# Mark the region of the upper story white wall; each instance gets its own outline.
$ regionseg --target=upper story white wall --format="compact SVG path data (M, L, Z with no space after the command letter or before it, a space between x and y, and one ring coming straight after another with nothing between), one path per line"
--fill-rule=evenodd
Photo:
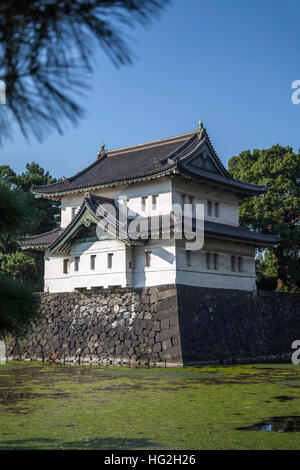
M188 196L192 197L195 203L205 204L205 219L211 221L229 225L238 226L239 222L238 211L239 205L237 196L233 192L211 187L206 184L202 184L190 181L180 177L171 178L166 177L143 183L136 183L119 186L111 188L105 188L93 191L93 194L113 199L120 204L123 204L122 200L127 199L127 205L129 212L129 216L168 214L172 209L172 204L177 204L181 205L183 194L187 197L186 203L188 203ZM83 201L85 192L68 195L62 198L61 209L61 226L66 227L72 219L72 210L79 208ZM212 202L212 215L208 214L208 201ZM214 203L218 203L218 217L215 216ZM154 204L156 201L156 208Z
M121 204L123 199L128 199L127 205L130 216L143 215L141 216L164 214L169 213L172 209L172 188L170 178L163 178L143 183L137 183L108 188L92 191L94 195L110 198ZM85 192L67 195L62 199L61 208L61 226L66 227L72 219L72 209L78 209L83 201ZM157 196L156 201L156 209L153 204L152 196ZM141 204L143 196L145 199L145 206Z
M238 226L239 224L239 220L238 211L239 205L237 196L232 191L226 191L208 186L207 184L201 184L179 177L172 179L173 203L181 205L182 200L180 196L184 195L193 197L195 203L204 204L205 208L205 220L224 224ZM215 217L214 212L214 203L219 203L218 217ZM208 201L212 201L212 215L208 215Z

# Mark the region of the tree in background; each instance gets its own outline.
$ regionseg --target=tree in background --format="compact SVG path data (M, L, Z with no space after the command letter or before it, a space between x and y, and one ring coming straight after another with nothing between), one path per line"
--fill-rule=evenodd
M277 286L277 272L275 262L271 252L268 248L263 252L259 252L256 258L256 272L257 284L260 289L265 290L276 290Z
M130 64L132 55L122 32L122 28L149 23L153 16L157 15L168 2L157 0L48 0L41 1L33 0L21 1L17 0L2 0L0 4L0 79L6 82L6 106L0 106L0 144L11 132L11 124L8 118L8 110L26 137L31 131L38 139L42 139L52 128L62 132L64 121L76 123L83 113L76 98L87 88L87 80L94 68L93 54L99 45L109 56L116 65Z
M36 185L40 186L54 183L58 181L36 163L34 162L26 165L26 171L17 176L16 183L17 187L28 194L30 194L31 202L31 207L37 208L39 212L38 221L38 225L35 231L35 234L43 233L57 228L60 215L60 206L58 202L49 200L42 198L36 199L31 192L32 185ZM1 166L0 168L0 175L1 173Z
M276 290L294 290L300 288L300 274L299 261L300 239L299 211L300 205L299 180L300 174L300 154L294 153L292 148L275 145L268 149L251 151L247 150L231 158L228 165L230 173L237 179L256 184L266 184L268 189L266 194L245 199L240 206L240 218L241 224L253 230L274 234L280 234L282 240L278 246L266 248L264 257L259 257L257 263L259 280L269 278L269 282L275 274Z
M8 191L7 196L17 203L16 209L14 211L6 209L2 211L4 217L8 216L14 218L18 221L21 215L22 224L19 224L11 231L0 229L0 272L8 275L23 282L28 282L35 285L36 289L41 290L43 286L43 253L38 252L22 251L18 243L19 237L30 235L34 235L47 232L57 228L59 221L59 216L60 212L58 203L42 199L36 199L30 190L33 184L42 185L56 182L57 180L53 178L37 164L35 162L26 165L26 171L19 176L8 166L0 166L0 180L2 183L1 187Z
M38 310L39 300L32 287L3 274L2 270L0 270L0 336L11 334L17 337L21 337L25 335L30 328L33 322L38 319L39 315ZM19 230L22 225L27 223L26 219L27 215L24 211L24 203L20 200L19 195L9 188L6 184L0 183L0 230L1 236L13 236L14 232Z

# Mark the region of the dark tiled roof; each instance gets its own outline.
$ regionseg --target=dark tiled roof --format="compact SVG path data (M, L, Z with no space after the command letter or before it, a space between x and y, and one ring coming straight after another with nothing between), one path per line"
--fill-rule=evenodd
M265 185L256 185L234 179L226 179L220 175L214 173L208 172L199 168L193 168L193 172L187 167L183 167L180 165L179 173L193 179L201 180L204 182L208 180L218 186L223 187L234 187L236 191L244 193L261 194L265 191Z
M215 152L205 129L166 139L126 148L108 151L86 168L65 181L43 186L33 186L33 191L47 196L98 187L103 185L116 184L123 182L139 180L149 177L157 177L163 174L175 172L186 174L192 171L193 177L208 180L213 184L229 186L238 191L248 193L262 193L265 188L260 185L253 185L234 180L225 168ZM213 173L203 172L192 169L187 170L182 167L183 163L196 153L204 144L208 145L214 157L215 164L218 169L219 175Z
M250 231L246 228L233 226L211 222L205 222L205 233L210 234L217 236L244 241L251 242L255 244L261 244L264 246L266 246L274 244L278 244L280 241L280 236L276 235L266 234Z
M66 181L43 186L33 186L34 192L47 194L65 192L78 189L83 189L110 183L114 182L125 181L129 179L140 178L147 175L155 174L174 166L174 164L169 164L167 160L171 156L195 135L195 133L190 133L184 135L137 146L130 147L106 152L106 154L95 161L89 166Z
M36 235L31 237L21 238L19 240L19 244L24 248L28 248L32 247L37 248L46 248L56 240L64 232L64 228L59 228L52 231L42 234Z

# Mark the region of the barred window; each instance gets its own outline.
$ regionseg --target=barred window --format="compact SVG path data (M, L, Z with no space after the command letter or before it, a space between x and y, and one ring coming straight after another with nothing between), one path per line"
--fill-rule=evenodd
M113 253L108 253L107 258L107 265L108 269L112 269L113 263Z
M206 253L206 265L207 269L211 269L211 255L210 253Z
M219 216L219 207L220 209L219 205L220 206L218 202L215 202L214 205L214 215L217 219Z
M74 268L77 273L79 270L80 262L80 258L78 255L76 258L75 256L74 263Z
M191 266L191 252L188 250L186 250L186 266L189 266L187 267Z
M156 210L157 209L157 205L158 197L157 195L153 195L152 198L152 210Z
M214 262L214 270L218 270L219 264L219 256L218 254L214 254L213 256Z
M69 272L69 259L64 259L63 262L63 272L64 274L68 274Z
M151 251L146 250L145 253L145 267L150 267L151 263Z
M141 208L144 213L146 210L147 205L147 201L148 197L142 197L141 200Z
M95 270L96 264L96 255L91 255L90 258L90 268L91 270Z
M181 204L182 212L184 211L185 201L185 195L183 194L181 194Z
M213 204L211 200L208 200L207 203L207 212L209 216L212 216L212 210Z

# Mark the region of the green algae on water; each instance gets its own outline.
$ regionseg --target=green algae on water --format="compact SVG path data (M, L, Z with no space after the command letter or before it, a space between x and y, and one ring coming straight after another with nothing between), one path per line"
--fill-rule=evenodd
M71 366L56 364L14 362L0 365L0 449L106 449L110 450L127 449L168 449L173 450L200 449L300 449L300 440L297 432L262 432L259 428L250 432L240 428L248 428L259 423L270 423L272 417L300 416L300 368L291 364L282 364L190 367L179 369L150 369L110 368L90 366Z

